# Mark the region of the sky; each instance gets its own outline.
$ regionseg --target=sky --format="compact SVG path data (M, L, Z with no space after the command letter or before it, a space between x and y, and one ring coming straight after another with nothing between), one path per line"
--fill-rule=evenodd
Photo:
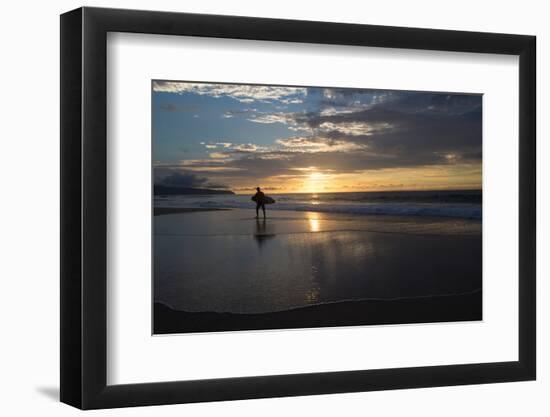
M233 190L237 194L252 193L257 186L273 194L303 192L311 193L334 192L457 189L481 189L482 175L482 95L388 90L208 83L153 80L152 85L152 123L154 179L156 184L171 186Z

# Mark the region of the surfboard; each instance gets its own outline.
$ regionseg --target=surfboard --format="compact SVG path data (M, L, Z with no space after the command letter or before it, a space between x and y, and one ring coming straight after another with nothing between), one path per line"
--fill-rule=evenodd
M264 196L264 204L274 204L276 201L272 198L268 196ZM251 199L252 201L256 201L257 200L256 196L252 196Z

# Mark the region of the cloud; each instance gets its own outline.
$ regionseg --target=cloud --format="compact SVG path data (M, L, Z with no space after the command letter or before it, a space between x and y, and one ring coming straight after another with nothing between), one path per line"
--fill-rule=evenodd
M163 103L159 106L161 110L172 112L195 112L198 110L198 106L194 105L179 105L172 103Z
M266 124L281 123L285 124L290 123L294 123L294 114L290 113L274 113L272 114L264 114L256 116L253 116L248 120L255 123Z
M377 171L384 172L394 169L411 169L443 166L441 175L449 177L449 172L456 172L462 175L480 175L482 151L482 99L481 95L423 93L411 92L345 89L307 89L307 94L274 92L248 89L257 86L228 86L236 88L229 91L226 85L207 85L208 89L204 87L183 87L179 86L167 85L158 86L159 91L169 90L181 93L188 91L213 96L231 96L237 100L261 100L276 96L279 103L289 104L293 100L307 101L306 105L298 107L301 111L282 111L273 103L269 112L248 108L231 110L222 113L223 117L243 117L248 121L259 125L284 124L289 131L289 135L265 144L265 139L244 142L242 137L203 142L205 158L184 160L171 166L158 164L158 169L171 170L182 170L233 184L244 184L256 178L299 178L311 173L308 169L314 166L317 173L360 174L370 176ZM258 105L259 109L266 110L266 105ZM261 131L258 125L253 131ZM396 188L401 184L392 183Z
M278 112L278 113L251 115L248 121L261 124L270 124L279 123L287 125L287 128L294 131L304 131L311 130L310 127L303 123L303 120L301 120L300 113L290 113Z
M330 122L324 122L319 125L319 129L326 132L335 131L340 132L347 135L356 136L369 136L376 132L392 129L392 124L385 122L367 123L359 121L351 121L349 122L338 123Z
M161 179L158 183L162 185L174 187L184 187L189 188L205 186L209 179L199 177L193 173L185 172L173 172Z
M230 148L232 145L232 143L228 142L207 142L209 143L204 142L200 142L200 144L205 146L208 149Z
M197 159L183 160L177 165L172 165L169 167L175 168L179 168L184 169L190 171L205 172L229 172L240 171L241 168L234 166L228 166L227 162L222 158L215 159Z
M253 108L246 108L244 109L228 110L223 113L222 116L224 118L232 118L240 116L246 116L252 113L257 112L257 109Z
M303 103L303 100L301 99L296 98L292 99L281 99L280 101L285 104L299 104Z
M399 98L399 92L383 90L361 89L348 88L344 89L334 88L323 88L320 100L321 111L328 113L345 113L350 111L358 111L367 109L376 106Z
M190 188L200 188L223 189L229 188L226 184L218 183L212 183L208 178L200 177L194 173L181 170L176 171L172 170L165 171L161 170L156 171L155 185L160 185L169 187Z
M280 139L276 141L279 144L287 151L294 152L307 152L311 153L324 152L349 152L363 150L367 147L365 144L356 143L344 140L340 140L321 137L292 137L290 138Z
M228 157L232 154L241 153L249 153L254 152L265 151L269 149L268 147L264 147L256 144L250 143L241 143L219 142L215 143L209 142L200 142L208 149L219 149L222 151L217 153L218 154L222 153Z
M419 164L438 163L450 160L441 156L449 153L456 155L455 161L481 160L482 127L481 96L469 95L449 95L430 94L397 93L365 109L354 111L307 112L278 114L265 120L274 120L283 121L304 131L312 132L307 137L317 142L320 138L331 139L340 145L345 151L344 143L352 143L348 148L351 152L358 150L358 146L369 150L371 157L374 152L393 165L396 160L408 164L416 159ZM336 146L331 150L339 150ZM319 149L325 151L325 146Z
M244 103L250 103L256 101L268 102L282 100L290 100L297 99L307 93L307 89L298 87L282 87L259 85L225 84L195 83L190 82L168 81L153 81L153 92L159 92L181 94L190 93L218 98L221 97L229 97Z
M155 172L164 172L165 174L174 171L182 171L211 172L227 172L240 171L241 169L237 167L228 166L225 158L207 158L205 159L192 159L182 160L177 163L164 163L157 161L154 165Z
M277 139L272 146L260 146L252 144L240 145L230 144L219 151L228 155L223 161L224 168L238 170L238 175L248 176L269 175L291 175L294 168L313 166L323 170L335 170L341 172L358 172L391 168L462 164L481 164L481 108L474 105L469 113L457 113L455 105L452 111L431 111L410 113L410 105L407 112L386 109L382 104L367 110L323 116L318 111L281 116L277 114L270 120L289 120L307 127L313 133L303 136L296 136ZM398 103L394 103L392 107L398 107Z
M244 153L253 152L263 151L269 148L264 147L251 143L245 143L243 144L235 144L230 147L229 146L230 151L237 152L242 152Z
M338 108L333 106L329 106L320 110L319 114L321 115L319 116L332 116L342 114L347 114L352 113L363 110L366 108L363 106L360 107L356 106L347 106L342 108Z
M213 152L209 154L210 157L214 159L223 159L228 158L231 156L226 153L220 152Z

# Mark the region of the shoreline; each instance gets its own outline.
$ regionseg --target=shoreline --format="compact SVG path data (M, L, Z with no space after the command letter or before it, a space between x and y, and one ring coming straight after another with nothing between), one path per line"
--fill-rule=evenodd
M442 216L426 214L418 215L414 214L390 213L370 213L322 210L314 207L310 209L298 209L286 208L268 208L267 212L272 214L279 215L283 212L289 212L301 215L307 213L314 213L326 216L333 216L342 218L346 217L365 218L369 217L374 218L387 219L389 220L397 218L411 220L428 221L432 220L439 221L460 221L476 223L482 223L482 218L474 218L454 216ZM234 211L247 212L252 213L254 220L255 206L248 207L153 207L153 216L158 216L176 214L211 212L221 211L223 212ZM274 215L267 215L265 220L273 219ZM263 215L260 215L259 219L263 220Z
M410 208L414 211L405 212L400 208L389 205L385 208L385 203L380 203L375 206L363 206L357 205L357 207L347 206L343 208L335 206L325 205L318 205L309 207L300 205L296 206L289 206L279 205L275 207L267 206L266 212L271 213L278 213L282 211L300 213L317 213L325 215L348 216L372 216L382 218L402 217L420 219L441 219L463 221L482 222L482 218L480 214L465 215L459 211L464 208L456 206L448 208L448 210L453 210L457 213L444 213L435 211L431 211L432 209L419 206ZM153 207L154 216L169 214L175 214L199 212L240 210L255 212L255 205L248 204L239 205L222 207ZM470 206L465 209L472 209Z
M266 313L238 313L192 312L179 311L159 302L154 302L154 334L190 333L224 331L313 328L370 325L406 324L469 321L482 321L482 290L477 290L471 293L456 295L448 295L379 300L344 301L312 305L281 311Z

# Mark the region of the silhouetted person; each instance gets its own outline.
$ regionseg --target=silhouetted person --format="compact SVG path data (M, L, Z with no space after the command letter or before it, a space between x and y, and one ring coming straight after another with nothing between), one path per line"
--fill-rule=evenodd
M259 209L261 208L263 212L263 217L265 218L266 217L265 206L265 197L264 193L260 190L260 186L256 188L257 191L253 198L256 203L256 218L260 217L259 216Z

